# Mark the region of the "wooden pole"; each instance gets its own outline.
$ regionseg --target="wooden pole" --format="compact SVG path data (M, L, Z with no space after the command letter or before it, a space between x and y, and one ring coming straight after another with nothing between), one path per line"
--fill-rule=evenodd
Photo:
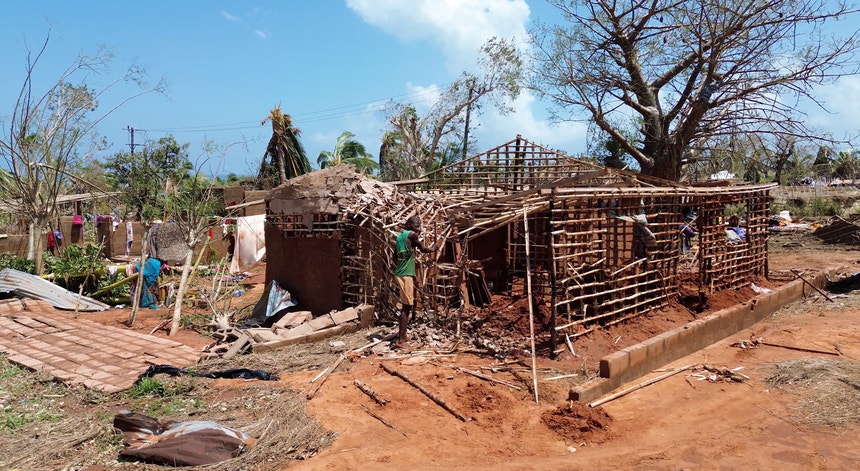
M760 343L763 345L782 348L804 352L824 354L838 356L841 354L838 352L823 350L807 348L796 346L771 342L761 341Z
M494 378L491 376L475 371L470 370L460 367L454 367L455 370L459 371L476 377L482 379L495 383L504 385L516 390L521 390L521 388L512 383Z
M137 273L139 275L136 281L136 287L134 295L132 298L132 310L127 325L132 328L136 319L137 313L140 307L140 303L143 287L144 286L142 273L143 273L149 249L149 237L151 229L149 226L144 226L144 230L142 238L142 246L139 269Z
M307 392L306 397L307 401L308 400L312 399L322 386L330 375L336 370L345 359L345 355L340 355L333 365L326 371L324 373L314 388Z
M419 384L410 379L401 373L389 367L385 364L381 364L382 369L394 376L398 377L417 389L441 407L453 415L458 419L466 423L466 418L455 410L443 400Z
M554 188L549 201L550 211L547 220L547 234L549 235L550 263L551 314L550 323L550 350L554 352L558 341L557 332L555 328L557 323L557 283L555 241L552 232L552 220L555 200L554 195Z
M812 288L827 299L827 300L831 302L836 302L831 298L825 293L817 287L803 277L801 273L794 269L791 269L792 273L793 273L806 284Z
M539 404L539 397L537 384L535 336L534 331L534 320L531 277L529 239L529 232L527 215L527 211L524 207L523 215L525 238L525 252L527 287L527 291L529 311L530 337L531 346L532 368L532 375L535 401Z
M593 402L589 403L589 407L596 407L605 403L621 397L639 389L663 380L681 372L685 371L693 367L695 365L691 364L674 370L626 389L619 392Z
M385 406L389 401L385 399L380 397L374 390L358 379L354 379L354 384L357 388L367 395L377 403L381 406Z

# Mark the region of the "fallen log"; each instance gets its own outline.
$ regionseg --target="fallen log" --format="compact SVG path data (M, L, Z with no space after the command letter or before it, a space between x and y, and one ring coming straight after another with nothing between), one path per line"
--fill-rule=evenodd
M355 386L381 406L385 406L389 401L380 397L374 390L361 381L355 378L354 382Z
M601 399L589 403L589 407L593 408L621 397L639 389L663 380L681 372L685 371L693 367L695 365L691 364L674 370L652 379L643 382L635 386L626 389Z
M345 355L340 355L338 359L334 363L319 379L319 381L314 388L307 392L306 396L307 400L311 400L319 390L325 382L330 375L336 370L345 359Z
M403 380L420 391L426 396L432 400L438 405L453 415L458 419L466 423L466 418L455 410L443 400L429 391L421 385L410 379L401 373L389 367L383 363L381 366L384 371Z
M382 423L386 426L400 433L404 436L407 436L407 434L401 431L389 423L384 419L380 416L369 409L365 404L361 404L362 408L370 415Z

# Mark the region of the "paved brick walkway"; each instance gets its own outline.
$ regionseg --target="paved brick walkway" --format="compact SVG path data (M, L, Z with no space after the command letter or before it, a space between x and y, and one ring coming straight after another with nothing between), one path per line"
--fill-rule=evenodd
M110 393L129 389L139 376L152 364L165 364L180 367L189 367L197 362L199 355L195 350L180 343L153 336L100 324L84 319L80 313L76 319L71 312L57 310L47 302L15 299L0 301L0 352L4 352L9 362L37 371L41 370L70 386L79 385Z

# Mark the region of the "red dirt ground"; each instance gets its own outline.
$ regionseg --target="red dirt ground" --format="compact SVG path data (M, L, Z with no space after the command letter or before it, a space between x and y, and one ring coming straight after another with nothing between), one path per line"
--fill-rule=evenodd
M775 342L825 349L838 347L845 360L860 361L860 304L855 293L853 302L817 300L806 309L775 315L744 331L671 364L667 368L703 363L730 368L741 367L751 379L743 383L695 381L681 373L593 409L567 400L571 380L540 381L538 404L530 391L487 382L454 368L502 367L496 359L466 354L390 359L372 355L342 364L307 405L310 415L339 436L333 445L307 461L290 463L283 469L300 470L431 469L562 470L628 469L647 470L713 470L736 469L831 470L860 469L860 424L836 428L802 425L796 419L797 396L769 387L763 380L769 365L779 361L817 355L770 346L745 351L729 345L754 334ZM539 370L593 375L599 357L695 318L690 312L678 306L642 318L634 324L615 326L575 340L576 357L565 351L556 362L542 357L538 362ZM813 251L771 251L770 272L792 269L817 271L829 267L860 271L860 251L831 248ZM463 422L402 380L382 370L382 363L419 383L468 420ZM707 310L715 310L750 298L753 292L746 288L711 299ZM144 311L133 329L147 333L166 315L164 311ZM318 370L282 375L281 384L305 389ZM210 341L186 329L173 339L199 348ZM390 403L380 407L353 385L358 378ZM119 310L88 318L118 325L126 319ZM483 371L522 387L511 373ZM362 405L387 422L390 428L367 412ZM255 469L279 469L275 462ZM506 366L532 366L526 357L522 363ZM659 375L655 373L636 382Z

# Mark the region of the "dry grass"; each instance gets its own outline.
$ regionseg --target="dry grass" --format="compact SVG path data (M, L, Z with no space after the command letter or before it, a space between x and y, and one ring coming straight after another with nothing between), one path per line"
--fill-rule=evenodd
M796 422L811 425L821 425L835 427L853 423L860 423L860 363L841 359L815 358L805 358L787 361L772 365L765 381L774 387L788 391L800 397L796 407Z

